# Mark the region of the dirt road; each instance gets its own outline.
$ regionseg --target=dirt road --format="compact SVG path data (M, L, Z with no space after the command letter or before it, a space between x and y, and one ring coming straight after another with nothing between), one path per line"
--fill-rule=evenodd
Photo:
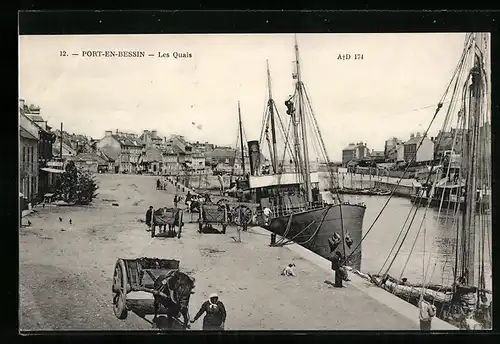
M140 330L152 329L151 324L130 312L127 320L121 321L114 316L112 308L111 277L117 257L134 259L143 256L179 259L183 270L196 278L196 293L191 297L190 310L192 317L211 292L218 292L228 311L227 330L263 330L282 329L305 330L320 329L401 330L416 329L416 324L351 286L340 290L330 287L323 282L333 277L287 248L269 248L267 238L251 232L242 234L242 243L237 243L230 237L236 235L234 228L228 228L227 235L199 234L195 224L186 224L181 239L151 238L141 221L148 206L172 206L173 186L168 192L155 190L155 177L128 175L100 175L99 197L91 207L56 207L41 209L28 217L33 226L20 229L20 330ZM282 268L291 261L296 262L298 277L286 278L278 275ZM201 318L192 328L201 329Z
M172 194L165 191L156 191L153 177L121 175L101 175L99 179L99 196L91 207L55 207L37 208L38 212L26 218L32 222L32 226L20 229L20 283L21 311L20 328L33 330L54 329L60 330L69 329L73 330L88 329L100 330L113 329L144 329L151 328L150 324L132 314L126 322L116 319L113 314L111 300L111 278L115 262L118 257L130 258L149 254L148 249L152 242L143 223L138 221L143 218L148 206L172 206ZM115 202L120 206L112 206Z

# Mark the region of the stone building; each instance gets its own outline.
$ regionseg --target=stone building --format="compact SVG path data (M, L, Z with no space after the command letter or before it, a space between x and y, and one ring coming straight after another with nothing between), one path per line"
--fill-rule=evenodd
M19 125L20 145L19 153L20 171L20 196L24 199L25 203L37 201L38 196L38 179L39 175L38 160L38 151L39 131L37 126L25 115L19 112L20 121Z
M404 161L408 163L413 162L415 163L430 162L434 160L434 143L431 139L426 136L423 136L419 133L415 134L411 134L409 140L404 143Z
M108 131L105 132L105 136L96 143L96 148L101 151L107 156L115 161L114 172L117 173L136 173L139 159L142 153L143 145L137 135L132 133L123 133L116 130L116 132Z
M350 143L347 147L342 150L342 162L343 166L347 166L348 163L353 160L359 160L370 157L370 152L368 148L366 143L360 142L359 142L355 144L354 143Z

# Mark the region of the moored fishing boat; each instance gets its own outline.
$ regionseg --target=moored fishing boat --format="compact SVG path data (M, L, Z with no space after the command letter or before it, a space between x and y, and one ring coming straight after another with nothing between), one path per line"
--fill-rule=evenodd
M490 101L489 62L487 50L489 43L489 34L467 34L463 51L457 67L444 95L439 102L434 115L423 137L425 137L443 106L449 90L454 89L447 103L448 107L442 126L442 132L450 129L453 125L465 133L459 141L456 134L459 130L455 130L452 147L452 152L457 144L462 141L460 166L453 167L446 163L446 157L441 157L439 162L434 161L426 181L425 193L420 193L414 196L412 207L393 246L379 272L370 276L371 281L376 285L417 306L420 297L436 306L438 317L462 329L492 329L491 314L492 292L486 288L487 274L485 267L489 252L489 264L491 268L491 191L492 182L491 175L491 135L490 128L491 108ZM437 259L432 268L431 260L432 252L426 252L426 216L433 203L438 210L438 221L453 221L451 228L455 229L453 248L454 257L449 263L444 265L440 275L442 281L441 285L431 284L436 269ZM423 215L409 252L399 278L394 278L389 275L396 259L400 257L401 249L413 226L418 207ZM412 259L422 259L422 283L410 283L403 277L408 263ZM423 258L415 258L412 254L418 240L423 237L424 243ZM431 184L430 179L435 164L445 167L442 171L443 178L435 178ZM448 188L450 180L459 186ZM369 234L376 219L365 235ZM383 214L384 206L377 219Z
M295 92L285 103L289 117L287 128L280 116L271 92L271 79L268 65L267 72L269 94L260 141L248 141L251 171L249 178L249 198L260 204L262 210L267 208L272 212L263 226L273 232L284 237L277 245L294 242L328 259L335 251L341 252L345 257L350 256L350 265L359 269L361 265L361 250L353 252L354 247L361 244L363 220L366 208L364 204L353 204L343 201L339 194L326 191L320 192L318 173L311 168L308 130L312 129L321 151L317 159L325 160L327 166L332 166L330 161L304 84L301 78L298 44L295 40L295 69L293 76L295 83ZM261 150L264 133L268 144L271 163L271 172L264 171L260 162ZM278 158L277 137L277 126L281 131L283 138L282 157ZM332 169L328 170L332 188L339 187ZM293 166L287 171L284 161L289 161Z

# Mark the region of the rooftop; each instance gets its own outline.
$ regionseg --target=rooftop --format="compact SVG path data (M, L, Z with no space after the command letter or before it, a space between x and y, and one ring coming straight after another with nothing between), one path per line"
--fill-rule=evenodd
M32 121L37 122L45 122L45 121L42 116L35 114L28 114L30 113L26 114L26 116L28 116Z
M96 153L80 153L74 157L73 160L78 161L94 161L98 163L99 164L105 164L108 162Z
M415 137L412 137L407 141L403 144L405 145L418 144L423 140L424 136L413 136Z
M350 143L348 146L343 149L344 151L349 150L355 150L357 146L356 144Z
M121 145L125 146L138 147L142 147L142 142L136 137L130 135L122 134L113 134L112 137L116 139Z
M371 157L384 157L384 151L372 151L370 154Z

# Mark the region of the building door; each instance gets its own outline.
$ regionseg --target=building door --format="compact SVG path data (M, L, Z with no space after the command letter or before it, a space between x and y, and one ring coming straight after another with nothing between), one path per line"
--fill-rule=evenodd
M119 173L119 166L115 166L114 169L115 173Z

